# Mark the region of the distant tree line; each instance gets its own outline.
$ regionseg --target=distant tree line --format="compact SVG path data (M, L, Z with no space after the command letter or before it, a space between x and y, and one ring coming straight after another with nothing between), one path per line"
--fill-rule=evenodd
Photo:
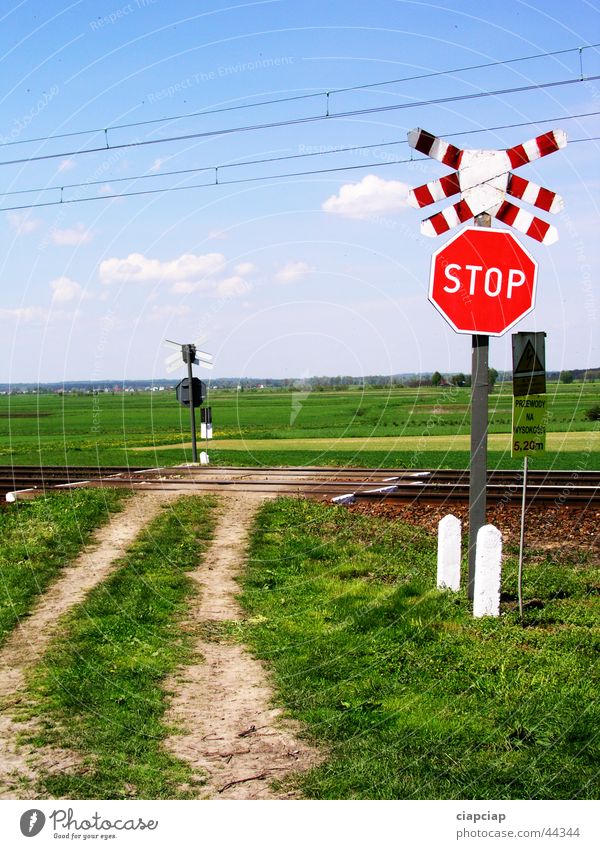
M461 372L444 375L437 370L432 373L399 373L392 375L340 376L321 376L278 378L235 377L225 378L216 378L210 381L211 386L236 391L263 389L298 391L333 391L356 387L416 388L422 386L449 386L468 387L471 383L471 376ZM46 383L0 383L0 393L45 393L50 392L89 393L103 391L115 393L129 391L145 391L155 388L172 389L178 379L69 381ZM560 381L566 385L575 382L591 382L600 381L600 368L547 372L547 378L552 381ZM506 382L512 380L512 372L501 372L491 367L488 373L489 384L492 389L497 382Z

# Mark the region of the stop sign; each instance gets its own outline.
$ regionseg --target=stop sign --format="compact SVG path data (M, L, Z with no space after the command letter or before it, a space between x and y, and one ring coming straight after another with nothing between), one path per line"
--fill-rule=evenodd
M452 238L432 255L429 299L457 333L501 336L534 308L537 273L537 262L509 231L468 226Z

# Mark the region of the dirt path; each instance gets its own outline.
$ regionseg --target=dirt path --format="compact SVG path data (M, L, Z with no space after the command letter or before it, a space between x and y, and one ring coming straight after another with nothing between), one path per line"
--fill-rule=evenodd
M122 556L144 526L151 521L167 501L177 497L179 492L163 493L140 493L133 496L122 512L112 516L110 522L96 532L91 543L60 575L56 581L43 596L30 615L20 622L0 652L0 799L19 798L31 798L26 784L34 780L38 770L62 771L77 763L77 758L73 753L54 750L46 752L16 744L18 735L31 729L31 725L15 721L12 716L16 708L23 700L22 690L27 670L41 659L56 631L57 620L72 607L81 602L90 591L113 571L117 560Z
M265 670L242 646L230 642L210 641L203 637L195 647L205 661L183 669L167 683L167 689L174 694L167 721L183 729L183 734L170 737L166 742L168 750L208 777L199 794L202 798L223 799L266 799L291 798L291 794L273 792L269 782L315 765L319 759L317 753L298 737L299 729L271 705L272 693ZM242 612L235 598L239 588L235 579L244 561L249 529L262 498L256 495L236 494L223 500L224 510L212 543L201 565L192 576L200 584L200 593L190 624L206 633L217 630L216 624L241 619Z

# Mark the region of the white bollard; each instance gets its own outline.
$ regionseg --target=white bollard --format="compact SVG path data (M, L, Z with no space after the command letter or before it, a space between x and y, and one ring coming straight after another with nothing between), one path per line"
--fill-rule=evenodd
M209 457L207 453L208 452L201 451L200 454L199 460L201 465L205 465L209 464Z
M502 534L494 525L485 525L477 532L476 549L476 562L474 586L473 613L474 618L489 616L499 617L500 611L501 566L502 552Z
M438 525L437 585L441 589L445 588L458 591L460 587L461 543L461 523L458 518L451 514L442 518Z

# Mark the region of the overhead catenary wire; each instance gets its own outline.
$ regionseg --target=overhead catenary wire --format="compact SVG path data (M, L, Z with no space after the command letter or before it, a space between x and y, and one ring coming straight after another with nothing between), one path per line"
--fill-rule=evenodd
M168 123L178 120L244 110L321 97L327 99L336 94L367 90L383 86L453 75L474 70L510 65L542 58L549 58L578 52L580 71L578 81L596 79L596 77L585 77L583 67L583 51L600 47L600 43L595 43L509 59L477 64L439 71L432 71L410 76L323 90L318 92L286 96L281 98L273 98L248 104L238 104L212 108L158 118L74 131L0 143L0 147L41 142L84 135L104 134L121 129L129 129L161 123Z
M99 147L80 149L0 161L0 166L12 165L74 157L87 154L143 147L159 144L205 138L218 137L240 133L294 126L322 121L326 121L421 107L461 102L488 97L519 93L563 86L582 82L579 77L566 80L553 81L490 91L483 91L460 95L375 107L369 107L356 110L295 118L250 125L184 134L157 139L136 140L124 143L111 145L107 139L105 144ZM600 79L600 74L585 78L589 81Z
M222 170L262 164L271 164L277 162L363 151L409 144L406 139L361 145L346 146L308 152L267 157L193 168L188 168L97 180L53 186L42 186L16 190L0 193L2 197L45 192L63 192L69 189L76 189L111 183L132 183L139 180L156 179L172 176L181 176L205 172L222 172ZM439 134L444 138L450 138L497 131L502 130L584 118L599 116L600 111L589 112L494 126ZM401 164L416 160L409 159L395 160L383 162L335 168L331 170L350 170L358 168L376 167L389 164ZM570 144L585 141L592 141L592 137L578 139L571 139ZM89 199L115 198L113 194ZM212 186L213 182L201 185ZM165 187L163 191L168 191L170 187ZM70 202L65 199L63 203Z
M325 174L376 168L419 161L411 157L407 159L397 159L384 162L375 162L326 168L266 175L221 181L217 179L211 182L187 185L180 185L135 191L102 195L95 195L90 197L63 199L32 204L25 204L8 207L0 207L0 212L6 212L57 206L94 201L108 200L197 189L264 182L271 180L309 176L316 176ZM600 137L591 137L573 140L569 143L599 141ZM425 156L422 161L426 161Z

